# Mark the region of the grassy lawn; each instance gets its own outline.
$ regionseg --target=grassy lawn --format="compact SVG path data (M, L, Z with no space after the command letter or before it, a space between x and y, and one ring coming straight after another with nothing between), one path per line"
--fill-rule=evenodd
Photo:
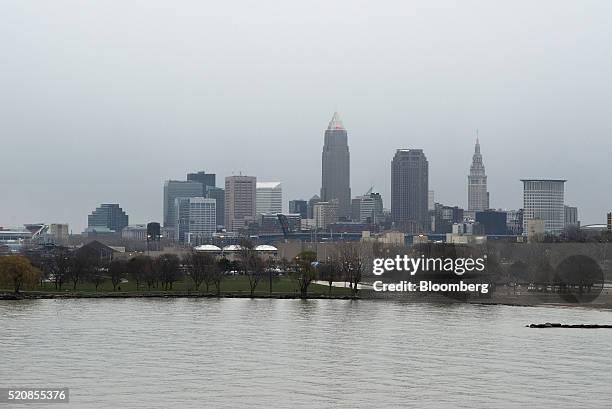
M221 284L221 293L224 294L230 293L235 294L250 294L249 279L245 276L226 276ZM296 280L286 277L282 277L273 279L272 290L273 294L299 294L299 288ZM172 290L167 290L174 292L184 292L188 291L195 292L195 288L191 280L188 279L180 281L174 282ZM265 277L259 281L254 294L265 295L269 294L269 279ZM128 281L120 284L117 289L117 292L137 292L136 283L132 281ZM328 287L323 285L311 284L308 290L308 294L322 294L327 295L329 291ZM77 284L76 292L96 292L94 284L89 282ZM43 283L43 285L31 290L33 291L58 292L53 283ZM331 294L334 296L339 296L350 295L350 289L344 288L333 287ZM98 288L98 292L113 292L113 287L111 281L104 281ZM138 292L157 292L164 291L162 287L148 289L146 284L141 284ZM73 286L71 281L63 284L61 292L73 292ZM203 283L200 288L199 292L206 293L206 285ZM217 290L211 283L208 293L213 293ZM5 289L6 292L13 292L9 289Z

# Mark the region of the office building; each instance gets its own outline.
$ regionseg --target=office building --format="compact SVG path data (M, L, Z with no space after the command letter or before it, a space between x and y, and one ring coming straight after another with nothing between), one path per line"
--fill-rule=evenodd
M187 237L187 242L191 244L200 244L204 239L211 238L216 231L217 222L216 221L216 200L214 199L199 197L195 197L193 198L189 198L189 217Z
M274 214L262 214L258 215L259 219L259 232L267 234L272 233L283 233L283 229L279 217L279 212ZM287 233L298 232L301 230L301 221L302 219L300 214L280 214L286 222Z
M165 182L163 192L163 227L176 227L175 199L181 197L185 198L192 197L201 197L204 191L202 183L195 181L182 181L170 180Z
M221 227L225 226L225 190L222 188L208 186L205 197L211 199L216 199L216 222L218 227Z
M350 168L350 156L348 142L347 132L342 123L337 112L335 112L325 132L323 149L322 154L322 176L321 201L328 202L336 199L338 203L338 218L349 218L351 211Z
M607 213L607 230L610 232L612 232L612 212L608 212L610 213Z
M192 243L196 238L199 239L211 237L216 231L216 200L202 197L191 197L187 198L175 198L176 228L176 240L182 243Z
M54 223L50 224L49 223L48 234L54 237L57 241L61 242L66 241L69 237L69 225L60 223Z
M241 176L230 176L225 178L225 222L226 228L230 231L238 231L247 227L249 223L255 221L256 211L256 177L239 175Z
M211 173L207 173L204 171L200 171L196 173L187 173L187 181L193 181L198 182L202 184L203 188L201 196L204 196L208 187L212 187L212 188L216 187L216 174Z
M282 186L280 182L256 182L256 212L258 215L265 214L275 214L282 213Z
M301 218L304 219L308 217L308 205L307 201L303 200L291 200L293 201L289 201L289 213L292 214L300 214Z
M317 195L315 194L308 202L308 209L307 218L310 219L314 219L314 205L319 202L321 202L321 198Z
M420 233L428 231L430 223L428 215L428 161L421 149L398 149L391 163L391 209L392 219L396 227L407 233Z
M105 228L113 232L119 233L122 229L128 225L128 216L118 204L102 204L92 212L88 217L88 228L91 228L90 231L95 230L95 228Z
M469 217L474 218L475 212L487 210L489 207L489 194L487 190L487 179L480 149L479 138L476 139L475 149L468 179L468 213Z
M503 211L498 211L488 209L490 210L478 211L476 212L475 217L476 222L480 224L484 230L484 234L489 235L504 235L508 234L507 223L507 213Z
M381 195L378 193L373 192L373 188L370 188L365 195L356 197L352 201L352 213L351 217L352 221L370 224L376 224L382 220L383 210L383 203Z
M522 179L524 186L524 193L523 234L529 234L528 227L529 220L542 220L544 225L544 233L549 233L555 235L559 234L563 231L565 224L564 193L564 184L567 180L549 179ZM534 229L539 228L539 225L534 224Z
M464 209L457 206L446 206L439 203L434 203L434 212L431 212L431 231L437 234L444 234L452 232L452 226L457 223L462 223L464 220Z
M580 226L580 222L578 220L578 211L577 207L569 206L565 205L564 208L564 219L565 227L572 226Z
M339 205L337 200L333 200L328 202L318 202L314 204L313 210L313 214L315 222L315 227L318 229L327 229L330 224L338 222Z
M519 209L517 210L506 210L506 220L507 230L509 235L523 235L523 209Z

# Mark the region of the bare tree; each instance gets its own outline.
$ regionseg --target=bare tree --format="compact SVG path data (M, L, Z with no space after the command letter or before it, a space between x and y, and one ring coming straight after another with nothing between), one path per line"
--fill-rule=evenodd
M178 271L180 267L180 260L178 256L174 254L162 254L156 261L162 284L165 290L172 290L173 284L176 280L178 275Z
M247 277L249 281L250 294L253 298L255 289L264 275L265 267L261 258L254 249L253 244L249 241L244 240L241 244L239 252L239 260L240 268Z
M112 283L113 287L113 291L116 291L117 287L122 281L126 274L126 265L127 263L123 260L112 260L109 265L108 269L108 273Z
M337 252L338 267L344 278L349 284L351 289L352 295L356 296L358 292L358 285L362 279L363 274L372 267L371 258L371 248L366 247L361 243L348 242L338 243L336 248Z
M206 287L206 292L208 292L210 284L212 283L215 272L214 271L217 267L214 256L206 253L198 252L192 252L184 257L184 264L186 268L186 274L191 278L194 283L196 291L198 290L203 282Z

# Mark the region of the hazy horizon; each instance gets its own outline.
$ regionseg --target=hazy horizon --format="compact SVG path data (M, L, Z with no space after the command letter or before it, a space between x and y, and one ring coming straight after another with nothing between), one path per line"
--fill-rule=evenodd
M453 1L373 2L353 1L293 3L279 2L112 1L89 3L62 0L51 2L3 1L0 16L0 46L2 63L0 117L3 198L0 202L0 226L13 227L32 222L69 223L73 233L80 233L87 224L87 215L101 203L119 203L130 217L130 224L161 221L163 181L186 178L186 173L202 170L217 174L217 186L223 186L223 177L241 172L265 181L282 181L285 209L288 201L320 194L323 133L334 111L338 110L349 133L352 196L360 195L373 185L382 195L386 209L390 204L390 163L397 148L422 148L429 162L430 186L438 203L467 207L467 179L478 128L492 208L522 208L522 178L566 178L565 203L577 207L582 224L605 223L605 212L612 210L612 190L604 168L612 147L612 85L609 79L612 63L611 27L612 3L603 1L572 2L568 1L515 2Z

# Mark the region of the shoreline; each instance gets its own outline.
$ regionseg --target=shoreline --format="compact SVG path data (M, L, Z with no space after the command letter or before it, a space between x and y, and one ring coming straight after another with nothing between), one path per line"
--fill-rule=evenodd
M146 293L148 292L67 292L63 293L55 292L26 292L17 293L11 292L0 292L0 300L15 301L45 299L117 299L140 298L236 298L269 299L316 299L339 300L407 301L412 303L463 304L495 306L535 307L578 308L612 310L612 304L604 303L594 303L574 304L549 302L533 303L501 299L496 301L491 299L479 301L474 299L465 301L448 299L416 298L408 300L400 298L387 298L369 297L367 293L355 296L347 295L310 294L306 297L302 297L298 294L287 293L259 294L252 295L243 292L233 293L222 293L218 295L213 293L200 293L181 291L163 292L165 291Z

